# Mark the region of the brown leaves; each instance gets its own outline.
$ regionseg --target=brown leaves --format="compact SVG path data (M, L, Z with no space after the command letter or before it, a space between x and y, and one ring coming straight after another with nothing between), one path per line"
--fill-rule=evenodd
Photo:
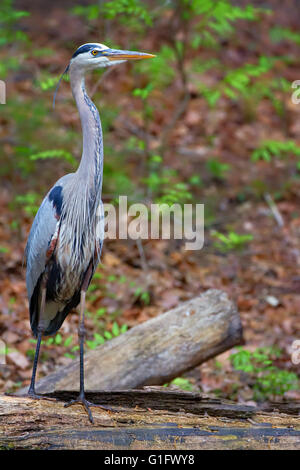
M7 354L8 363L9 361L19 368L23 370L24 370L30 367L30 364L28 360L25 355L17 351L12 351Z
M121 263L121 261L117 256L110 252L105 252L103 259L103 264L109 268L119 266Z

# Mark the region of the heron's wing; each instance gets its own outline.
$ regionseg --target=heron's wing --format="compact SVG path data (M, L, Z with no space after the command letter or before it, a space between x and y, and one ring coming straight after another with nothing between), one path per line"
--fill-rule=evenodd
M58 219L56 209L52 202L47 195L43 201L37 213L31 228L26 247L25 252L27 268L26 273L26 282L29 302L40 275L44 272L46 263L48 249L59 222L59 217Z
M47 259L47 251L49 250L51 241L57 230L58 229L63 198L62 191L66 180L70 178L73 174L69 174L60 179L51 189L44 199L36 215L31 228L26 247L25 252L27 268L26 273L26 282L29 301L40 276L44 271Z

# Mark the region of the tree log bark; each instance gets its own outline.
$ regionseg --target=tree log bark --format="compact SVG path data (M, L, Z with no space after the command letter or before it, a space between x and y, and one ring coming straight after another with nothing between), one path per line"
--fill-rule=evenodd
M197 297L161 315L135 327L89 352L85 356L85 385L87 390L116 390L136 388L145 385L161 385L228 349L242 342L242 329L240 319L236 307L224 292L212 289ZM71 364L59 368L53 373L40 380L37 384L37 393L47 393L56 390L78 390L79 378L79 362L75 359Z
M274 404L270 403L261 409L255 407L238 404L223 400L209 398L195 393L170 390L158 387L147 387L141 390L106 392L89 392L86 397L95 404L110 405L115 411L109 412L93 406L94 425L90 424L86 413L80 405L64 408L64 402L77 397L77 392L60 391L49 395L57 401L36 400L26 397L0 395L0 449L66 449L143 450L248 449L300 449L300 423L299 418L300 404Z

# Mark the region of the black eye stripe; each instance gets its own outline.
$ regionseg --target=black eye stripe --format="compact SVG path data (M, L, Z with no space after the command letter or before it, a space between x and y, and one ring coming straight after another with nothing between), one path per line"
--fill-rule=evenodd
M74 58L80 54L88 52L94 50L94 49L99 51L100 52L102 51L100 50L99 50L99 46L96 44L90 44L88 45L84 45L78 48L73 55L72 58Z

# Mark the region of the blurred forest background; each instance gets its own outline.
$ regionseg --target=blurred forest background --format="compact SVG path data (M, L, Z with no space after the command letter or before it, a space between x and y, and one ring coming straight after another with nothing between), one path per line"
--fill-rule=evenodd
M150 240L139 244L130 240L106 241L100 266L89 288L87 299L87 349L92 348L212 287L224 290L237 304L242 320L246 344L209 361L185 376L174 380L171 385L246 402L270 399L299 399L298 366L291 361L292 342L300 337L300 207L300 105L292 103L292 82L300 78L300 9L297 0L236 1L232 0L158 0L72 1L2 0L0 6L0 79L7 83L6 104L0 107L0 206L0 336L6 342L7 367L1 367L0 390L11 391L29 383L35 346L29 325L23 256L26 241L33 218L44 195L59 177L76 169L81 156L81 127L67 78L62 82L53 111L52 104L54 89L75 48L86 42L100 42L110 46L158 54L156 59L118 66L87 78L88 90L100 112L104 132L105 154L103 200L111 203L120 195L127 195L130 202L205 203L205 245L201 251L186 251L182 241ZM57 335L44 340L38 374L44 375L77 356L77 315L70 315Z

